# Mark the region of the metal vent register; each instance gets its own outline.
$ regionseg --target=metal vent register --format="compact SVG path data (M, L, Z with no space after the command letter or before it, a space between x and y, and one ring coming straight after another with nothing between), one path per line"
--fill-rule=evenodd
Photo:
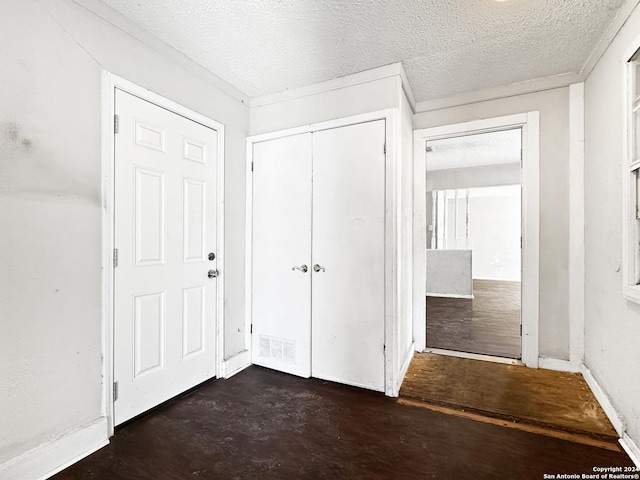
M282 361L282 362L296 364L296 343L294 340L290 340L260 335L259 338L259 355L262 357L269 358Z

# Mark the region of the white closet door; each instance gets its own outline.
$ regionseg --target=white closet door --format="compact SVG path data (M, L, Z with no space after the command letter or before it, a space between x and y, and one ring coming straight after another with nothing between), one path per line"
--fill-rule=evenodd
M216 270L216 259L210 260L209 254L216 254L216 206L217 132L130 94L116 90L116 112L119 117L119 132L115 137L115 245L118 250L118 264L114 275L115 291L114 295L115 331L114 339L115 379L118 384L118 397L115 403L115 423L119 424L214 376L215 364L216 278L208 278L208 270Z
M310 377L311 341L311 170L311 134L302 134L253 144L253 244L252 259L252 363L305 377Z
M384 391L385 233L385 121L381 120L317 132L313 133L313 265L318 265L314 270L312 282L312 375L319 378Z

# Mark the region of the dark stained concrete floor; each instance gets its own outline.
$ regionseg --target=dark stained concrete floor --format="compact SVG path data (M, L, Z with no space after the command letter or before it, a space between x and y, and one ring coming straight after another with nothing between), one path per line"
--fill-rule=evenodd
M159 480L180 479L406 479L542 479L544 473L592 473L593 466L632 466L625 454L489 424L400 404L381 394L312 379L308 380L257 367L251 367L228 380L211 382L182 398L168 403L118 430L107 446L52 478L59 480L98 479L118 480L147 479Z

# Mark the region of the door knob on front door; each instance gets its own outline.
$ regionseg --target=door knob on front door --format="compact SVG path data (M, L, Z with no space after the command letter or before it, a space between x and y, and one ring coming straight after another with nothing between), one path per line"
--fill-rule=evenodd
M325 267L318 265L320 264L315 264L313 267L314 272L326 271Z
M219 272L217 270L213 269L212 269L208 271L208 278L214 278L218 277Z
M308 269L307 265L304 264L298 267L299 266L296 266L292 267L292 270L298 270L304 273L305 273L309 270Z

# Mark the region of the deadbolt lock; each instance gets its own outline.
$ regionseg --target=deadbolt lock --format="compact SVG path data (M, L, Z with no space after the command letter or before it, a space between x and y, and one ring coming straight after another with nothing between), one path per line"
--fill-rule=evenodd
M212 252L208 254L208 260L211 261L215 260L215 253Z

